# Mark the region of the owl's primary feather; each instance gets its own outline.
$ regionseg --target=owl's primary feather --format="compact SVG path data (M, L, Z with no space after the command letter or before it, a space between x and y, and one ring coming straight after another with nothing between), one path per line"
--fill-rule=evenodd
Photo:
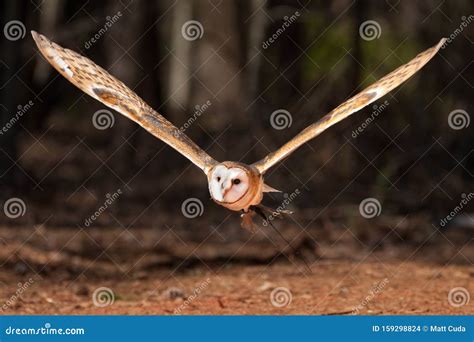
M438 51L447 39L442 39L437 45L419 54L409 62L401 66L365 89L361 92L340 105L325 116L315 123L309 126L277 150L271 153L261 160L253 164L262 174L274 165L285 158L303 144L319 135L323 131L380 98L407 80L426 64Z
M80 55L72 50L66 49L49 40L44 36L32 31L32 35L40 51L51 65L67 79L76 86L87 94L136 122L156 137L160 139L178 151L200 168L207 174L208 170L218 163L191 140L185 134L147 104L134 92L123 83L115 78L102 68L87 58Z

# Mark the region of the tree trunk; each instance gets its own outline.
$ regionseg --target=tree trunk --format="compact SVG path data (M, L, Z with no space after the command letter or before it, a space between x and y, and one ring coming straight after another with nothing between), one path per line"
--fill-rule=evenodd
M21 191L24 186L30 183L26 180L22 179L23 175L14 164L18 158L18 150L17 139L21 129L20 123L21 117L13 124L9 121L15 117L18 110L18 106L23 105L28 101L27 89L16 76L16 74L25 61L21 60L23 55L22 51L25 45L23 39L26 39L27 31L21 31L11 32L12 39L8 39L4 36L0 41L0 49L2 53L0 65L1 74L0 85L0 161L0 179L1 185L7 188L14 188ZM2 2L1 8L1 12L5 20L2 25L3 28L9 22L15 20L19 21L24 25L26 11L22 2L14 1L12 2ZM23 34L26 34L24 38L15 39Z

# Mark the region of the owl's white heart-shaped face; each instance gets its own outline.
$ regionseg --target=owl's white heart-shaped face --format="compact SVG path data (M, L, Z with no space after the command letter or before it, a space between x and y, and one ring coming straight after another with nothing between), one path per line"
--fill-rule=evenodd
M228 168L223 165L217 165L212 171L209 182L209 190L213 199L219 202L228 203L234 203L243 197L247 192L249 188L249 177L244 169L237 167Z

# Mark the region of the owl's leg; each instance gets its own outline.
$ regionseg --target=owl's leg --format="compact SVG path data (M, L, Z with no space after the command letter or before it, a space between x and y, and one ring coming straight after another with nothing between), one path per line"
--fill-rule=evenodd
M257 231L258 227L255 223L253 219L256 213L252 210L242 210L241 219L241 227L247 230L253 234Z

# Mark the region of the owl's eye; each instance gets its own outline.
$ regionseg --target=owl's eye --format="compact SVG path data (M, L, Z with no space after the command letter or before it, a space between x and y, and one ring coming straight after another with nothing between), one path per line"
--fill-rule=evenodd
M241 180L239 179L234 179L233 182L233 184L237 185L240 184Z
M221 179L222 178L218 176L217 179L217 180L219 183Z

